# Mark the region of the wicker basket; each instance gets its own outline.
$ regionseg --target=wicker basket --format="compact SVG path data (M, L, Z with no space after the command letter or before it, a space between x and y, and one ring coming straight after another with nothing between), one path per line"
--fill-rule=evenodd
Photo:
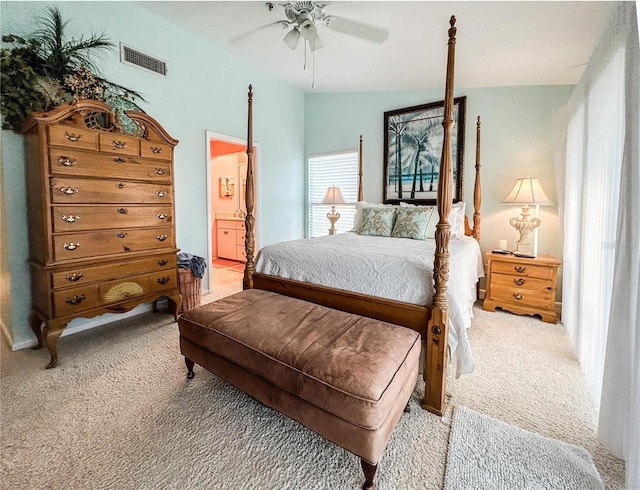
M191 270L189 269L178 268L178 285L180 293L182 297L182 302L178 313L180 314L200 306L201 302L201 279L195 276Z

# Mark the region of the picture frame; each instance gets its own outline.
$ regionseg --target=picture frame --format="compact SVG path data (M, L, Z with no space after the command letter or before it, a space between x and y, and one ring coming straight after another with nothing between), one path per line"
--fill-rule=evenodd
M383 202L387 204L397 204L404 202L415 204L436 204L438 179L442 153L444 134L443 122L444 114L444 101L435 102L384 112L384 165ZM463 201L465 119L466 113L466 96L454 98L452 139L453 165L453 202Z

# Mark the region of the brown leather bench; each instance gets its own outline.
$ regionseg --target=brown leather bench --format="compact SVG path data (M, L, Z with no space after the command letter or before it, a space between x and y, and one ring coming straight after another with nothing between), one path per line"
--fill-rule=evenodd
M418 365L421 343L419 334L412 330L357 315L346 313L263 290L250 289L191 310L179 317L180 344L188 369L188 377L193 377L193 365L197 363L265 405L282 413L361 458L365 479L364 488L372 488L377 465L394 428L408 403L418 377Z

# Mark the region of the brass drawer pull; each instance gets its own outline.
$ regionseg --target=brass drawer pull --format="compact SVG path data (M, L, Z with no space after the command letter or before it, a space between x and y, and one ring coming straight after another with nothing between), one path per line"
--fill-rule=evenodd
M159 235L155 238L160 241L165 241L168 237L167 235Z
M65 277L68 281L72 282L76 282L82 278L83 277L83 273L81 272L77 273L74 273L70 275Z
M126 162L127 161L123 158L119 157L115 158L113 160L115 163L122 164Z
M112 143L113 147L117 149L121 149L126 147L126 142L113 140Z
M161 198L165 197L167 194L167 192L163 191L158 191L154 194L157 194L155 195Z
M160 154L162 152L162 148L160 147L151 146L150 149L154 154Z
M228 233L229 232L225 230L224 229L223 234L227 235Z
M524 266L516 266L515 265L514 270L519 273L523 273L526 272L527 268Z
M513 281L516 285L520 286L526 283L525 279L521 278L517 278L519 279L514 279Z
M68 157L64 156L60 156L59 161L59 163L63 165L68 167L76 165L77 161L75 159L71 159Z
M159 175L164 175L166 172L166 170L162 168L155 168L155 173Z
M115 185L117 189L122 189L126 188L126 184L122 183L119 183Z
M68 244L67 243L63 243L63 248L70 251L74 250L80 247L80 242L77 242L75 243L72 242Z
M71 133L65 132L64 136L69 140L73 142L76 142L82 139L82 135L81 134Z
M80 191L79 190L77 187L61 187L60 190L63 193L68 195L72 195Z
M524 295L519 293L513 293L513 297L517 300L522 300L524 297Z
M121 239L126 237L127 235L127 233L123 232L119 232L117 235L118 238L122 238Z
M157 281L159 284L163 285L167 284L170 280L170 276L165 276L167 277L158 278Z
M161 214L157 214L157 218L161 220L167 219L166 218L170 215L163 213L159 213Z
M158 265L163 266L167 265L170 262L166 259L162 259L158 261L157 260Z
M63 215L62 218L62 220L68 223L74 223L74 222L79 220L81 216L77 215L73 216L74 215Z
M128 213L128 212L127 208L117 208L116 210L118 214L123 214L123 215Z
M81 303L82 301L86 299L85 293L80 295L75 295L72 297L66 299L66 303L70 304L71 305L77 305Z

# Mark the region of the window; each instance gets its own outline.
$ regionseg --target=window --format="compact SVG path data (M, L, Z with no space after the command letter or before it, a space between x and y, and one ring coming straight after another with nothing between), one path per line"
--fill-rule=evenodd
M336 212L341 215L335 225L337 233L350 231L353 227L358 187L358 151L345 151L329 154L316 155L308 159L308 181L309 237L327 236L330 225L327 215L331 210L331 205L321 204L328 187L334 186L339 187L345 200L349 204L336 206Z

